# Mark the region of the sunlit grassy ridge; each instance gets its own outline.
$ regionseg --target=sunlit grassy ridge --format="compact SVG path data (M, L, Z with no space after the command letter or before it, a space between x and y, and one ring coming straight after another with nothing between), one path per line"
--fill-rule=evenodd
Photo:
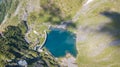
M73 17L76 13L81 7L84 0L58 0L60 1L56 0L53 0L54 3L59 6L60 9L63 14L62 13L63 17L70 17L69 19L71 19L71 17Z
M8 1L8 0L7 1L9 2L10 1L11 2L10 5L12 5L10 9L8 12L6 12L6 15L3 16L7 16L6 19L2 19L5 22L0 25L0 33L1 31L5 31L6 32L6 30L5 30L6 27L10 26L11 24L13 27L18 27L18 25L21 30L23 30L19 34L21 33L21 34L24 34L23 40L25 41L24 37L25 38L26 29L24 27L26 26L22 22L27 21L29 27L30 26L32 28L32 31L30 31L30 34L28 35L29 36L28 39L34 43L36 41L37 38L40 38L40 44L43 42L44 39L46 39L44 38L45 36L44 34L46 34L44 33L45 30L48 30L48 25L47 24L45 24L45 20L44 19L42 19L42 16L41 17L39 17L39 14L40 12L39 13L40 3L39 0L37 0L33 2L28 0L25 0L24 1L22 0L22 1L17 0L17 3L16 3L16 0L12 1L11 0ZM43 58L40 58L40 61L41 59L44 60L48 65L52 66L52 65L55 66L56 65L57 66L57 62L56 61L54 62L54 58L51 57L49 54L45 54L46 52L45 50L44 53L41 53L41 55L39 56L36 54L37 52L35 51L32 52L32 51L29 51L29 50L33 50L33 49L31 49L31 48L29 49L29 48L32 44L29 44L29 46L28 45L26 50L24 50L24 52L21 52L22 51L16 50L17 47L15 49L10 47L7 47L7 45L3 43L7 43L7 41L2 41L2 39L8 39L8 42L9 40L13 40L14 43L14 38L12 39L12 36L11 39L8 38L3 38L1 37L1 35L0 36L1 38L2 38L0 41L1 42L0 45L4 45L5 48L3 48L3 50L12 49L15 51L19 53L23 56L25 57L30 58L30 59L33 58L33 56L36 57L38 56L38 57L43 57ZM6 62L7 59L8 61L11 60L11 56L13 60L14 58L16 58L16 56L14 56L15 54L12 55L8 55L8 53L11 53L9 51L5 51L6 52L5 55L3 53L0 53L1 54L0 57L1 59L0 59L0 67L3 67L9 63ZM27 18L27 20L24 20L24 17L23 17L26 10L28 12L28 17L26 17ZM11 36L11 34L12 34L17 31L16 30L12 31L9 30L9 31L7 31L7 32L11 32L7 34ZM28 61L28 64L31 66L32 66L32 63L34 63L34 61ZM17 43L20 48L20 45L22 44L22 45L26 45L21 43ZM27 51L28 54L26 54L24 53L25 51ZM17 60L20 59L21 57L18 58L14 60ZM8 8L9 7L9 5L6 6L4 6ZM38 33L38 35L36 35L35 31ZM13 37L15 36L15 37L18 37L19 38L19 37L14 35L14 36L12 35ZM50 61L47 60L52 59ZM44 66L46 66L44 62ZM4 8L2 8L2 11ZM21 40L18 41L17 42L21 41ZM8 44L8 45L11 45L11 44ZM21 49L24 47L21 47ZM11 3L13 2L14 4ZM16 41L17 39L15 39ZM38 46L39 44L37 44ZM0 46L1 48L2 46ZM31 64L29 64L31 62ZM6 1L5 4L6 4ZM4 35L7 36L7 35ZM15 5L15 4L17 4ZM33 48L35 48L33 47ZM1 50L1 51L3 51ZM30 55L30 54L32 54ZM14 2L15 2L15 3ZM7 10L8 10L8 9ZM42 13L42 12L41 12ZM24 21L23 20L24 20ZM43 20L43 21L42 20ZM12 28L13 29L13 28ZM10 42L11 43L11 42ZM15 42L16 43L16 42ZM35 44L36 45L36 44ZM8 56L7 55L8 55ZM2 63L3 62L3 63ZM33 65L34 65L34 64Z
M84 67L118 67L120 66L119 61L120 63L120 60L117 59L120 59L120 55L118 51L120 50L120 47L113 44L115 46L110 46L111 42L114 42L116 39L116 37L119 41L118 35L119 37L119 34L115 36L112 35L112 33L118 33L116 32L111 32L111 30L117 30L114 26L115 23L116 25L116 21L115 21L111 18L110 17L115 15L111 15L113 14L107 16L100 14L105 11L112 12L114 12L118 14L118 18L119 16L119 14L120 10L118 6L120 6L119 2L120 2L119 0L113 1L111 0L107 1L109 0L100 1L96 0L90 4L88 10L89 11L87 11L79 17L79 21L78 19L80 25L79 28L77 35L78 39L77 37L78 42L77 40L78 45L77 43L78 53L79 51L78 55L77 60L79 66ZM108 30L105 32L101 32L105 30L106 29ZM103 29L101 28L106 27ZM111 34L108 33L110 32ZM108 29L106 28L110 28Z
M9 0L7 4L9 7L4 7L8 10L9 9L8 13L4 10L0 10L4 13L1 13L0 22L2 17L2 21L3 19L6 14L8 14L7 22L2 25L0 29L4 30L2 29L6 28L9 25L16 25L20 22L24 12L24 10L27 10L29 14L27 19L28 23L28 24L32 29L32 30L28 36L29 36L28 39L33 42L35 42L39 35L41 40L40 41L42 42L44 38L44 30L48 30L48 25L53 25L60 24L62 21L71 20L74 15L80 10L84 10L83 12L81 11L79 18L77 22L77 26L78 28L74 31L76 31L77 39L77 47L78 53L76 61L79 67L118 67L120 66L119 61L120 63L120 55L119 50L120 50L119 46L110 46L110 43L115 40L118 39L119 39L120 35L119 34L115 36L111 35L114 32L111 32L107 29L107 32L104 32L104 29L109 28L111 30L116 30L116 27L119 29L120 28L116 26L113 26L117 24L114 24L115 21L109 17L106 16L102 14L101 13L105 11L116 12L118 15L119 18L120 8L120 3L119 5L120 0L93 0L93 2L92 2L84 8L84 3L88 0L39 0L33 1L33 2L28 0L20 1L16 0L14 1ZM13 16L14 13L20 2L22 5L19 12L16 16ZM37 36L34 31L37 31L39 34ZM103 29L101 28L106 27ZM8 4L11 3L12 2L12 4ZM2 8L1 6L0 8ZM5 11L5 13L3 12ZM109 24L110 23L112 24Z
M78 22L79 23L77 33L77 44L78 54L77 59L76 59L79 67L106 67L108 66L119 67L119 60L118 60L120 57L119 58L119 53L116 53L119 51L119 47L110 46L109 43L116 39L115 38L107 33L99 32L99 29L101 29L101 27L107 23L110 23L111 21L111 19L107 17L100 14L102 12L107 11L111 11L118 12L120 11L118 5L119 7L119 0L115 1L110 0L112 1L105 0L103 1L96 0L90 4L88 8L85 12L86 13L80 15ZM77 1L77 0L74 1L72 0L68 2L68 0L63 0L65 1L59 0L61 1L53 0L52 4L53 3L55 3L58 7L60 11L62 16L63 16L62 19L64 19L64 15L66 17L68 16L73 17L79 9L83 9L85 8L81 8L81 1ZM52 19L50 18L59 17L55 15L50 15L52 14L50 9L45 11L42 9L41 13L32 13L30 14L36 17L36 19L32 18L33 20L33 21L30 19L30 24L34 23L35 23L35 27L33 26L36 31L39 28L36 25L40 26L39 25L38 23L43 24L41 23L48 22L54 22L54 20L50 21L49 18ZM79 25L83 28L84 29L79 29ZM61 20L58 19L59 23ZM80 40L78 39L81 38ZM48 4L47 2L46 4ZM43 5L45 5L44 3ZM49 8L51 8L50 6Z
M2 0L0 6L0 13L1 11L0 15L1 15L0 19L0 23L2 23L2 21L6 18L4 18L8 13L8 16L9 18L14 11L15 11L17 6L19 2L18 0L13 0L15 1L9 0L10 1L6 0Z

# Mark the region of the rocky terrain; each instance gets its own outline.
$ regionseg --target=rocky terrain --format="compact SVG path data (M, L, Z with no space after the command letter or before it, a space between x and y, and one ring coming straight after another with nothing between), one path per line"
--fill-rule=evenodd
M41 39L41 42L44 41L44 36L44 30L47 30L49 33L49 26L58 26L62 25L63 22L66 22L66 26L69 21L73 24L69 24L71 25L67 27L67 31L68 30L76 34L76 40L77 56L73 58L70 54L69 58L65 58L68 56L58 59L61 61L61 60L65 60L59 63L62 65L66 65L62 63L64 62L67 64L68 63L75 63L75 66L73 67L118 67L120 66L119 61L120 63L120 52L119 54L120 46L120 29L119 31L120 25L120 3L119 5L120 0L13 0L15 1L9 0L3 0L2 6L0 2L0 32L1 32L5 31L5 28L10 25L16 26L23 20L27 21L30 31L27 35L28 41L29 39L32 44L38 39L38 37L39 34L40 36L39 38L43 38L43 39ZM72 57L72 60L74 61L69 62ZM37 35L34 33L37 32L38 35ZM6 8L1 8L4 7Z

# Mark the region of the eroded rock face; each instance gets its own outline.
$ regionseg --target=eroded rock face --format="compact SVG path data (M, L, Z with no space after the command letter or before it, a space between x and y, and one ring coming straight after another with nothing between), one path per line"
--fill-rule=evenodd
M68 52L65 58L62 58L61 62L62 60L62 62L61 64L60 62L61 66L67 67L65 66L72 67L78 67L77 63L74 61L76 61L75 57L74 57L70 54Z

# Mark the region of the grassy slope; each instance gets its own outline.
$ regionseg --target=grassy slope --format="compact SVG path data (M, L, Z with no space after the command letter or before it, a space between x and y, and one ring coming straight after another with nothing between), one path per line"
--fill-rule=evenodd
M83 0L58 0L60 1L56 0L53 0L54 3L58 5L60 9L63 14L63 17L69 17L68 20L70 20L81 7Z
M120 60L119 53L119 47L112 46L108 46L108 45L111 41L115 39L116 38L108 34L104 33L98 32L98 30L100 27L100 26L105 24L106 23L111 23L108 21L112 20L102 15L100 15L100 11L101 12L105 10L109 10L113 11L118 12L120 11L119 3L120 1L118 0L114 1L110 0L111 1L104 0L98 1L100 0L95 0L95 2L91 3L90 8L84 13L86 14L81 14L79 19L78 22L80 26L81 24L82 29L78 27L81 27L79 26L78 25L77 36L77 47L78 51L77 62L79 65L79 67L106 67L110 65L114 67L116 67L120 66L119 63L119 58ZM61 11L63 16L68 17L73 17L76 13L81 7L81 0L51 0L54 2L58 5ZM38 21L43 20L38 18L40 17L37 17L38 20L37 20L33 22L29 22L30 25L33 24L33 29L37 31L37 33L41 28L43 32L43 30L46 29L46 25L41 25L42 23ZM10 18L9 22L5 23L1 29L5 28L8 25L17 25L18 22L16 21L19 21L18 17L20 17L23 11L21 10L20 9L20 14L17 16ZM24 8L26 4L24 1L21 1L23 5ZM34 15L39 14L39 9L37 13L36 11L36 14L33 12L33 16ZM32 5L38 4L38 1L34 1L34 4ZM36 35L32 32L31 36L32 34L33 36ZM37 6L34 7L36 7L35 10L37 10ZM28 21L32 18L28 17L29 18ZM83 38L81 39L79 41L79 38ZM40 24L40 28L39 26ZM39 27L40 29L38 29ZM40 31L39 33L41 33Z
M111 46L109 45L112 41L116 39L117 36L115 37L111 35L106 32L103 32L99 31L102 27L102 26L104 27L109 26L105 24L108 23L114 23L114 21L111 21L111 19L105 16L100 14L100 12L109 11L114 12L118 12L118 13L120 12L120 8L117 6L120 6L119 2L120 2L119 0L114 1L110 0L109 1L105 0L103 2L98 0L96 0L92 3L91 4L89 9L85 14L81 14L80 18L79 19L79 24L80 24L77 35L77 38L78 42L77 40L78 45L77 43L78 53L79 51L77 58L77 63L78 63L80 67L118 67L120 66L119 61L120 63L120 55L119 50L120 50L119 46ZM114 27L112 26L114 25L110 24L111 27ZM108 30L107 30L108 32L110 31ZM104 28L103 30L105 30ZM116 30L115 28L114 30ZM116 31L115 33L117 33ZM97 5L98 4L100 5Z
M0 21L3 22L0 26L0 30L4 30L4 28L6 28L8 25L17 25L19 21L18 16L13 16L13 13L14 13L19 3L19 0L14 0L13 2L12 0L4 0L7 1L7 2L1 4L8 4L4 6L4 8L1 8L2 10L5 10L5 12L2 12L2 14L4 14L3 18L2 18L2 15L1 18L3 19ZM8 20L10 20L8 21ZM4 2L4 1L3 1ZM3 21L4 21L4 22Z
M38 17L40 12L39 10L40 6L40 2L39 1L41 0L31 1L27 0L23 0L18 3L16 3L18 5L14 6L16 5L12 5L9 12L8 13L10 12L11 14L10 15L12 16L7 17L6 22L4 24L0 25L0 30L4 30L6 27L10 25L17 26L17 24L21 22L24 12L24 10L28 11L29 15L28 16L28 20L27 18L28 22L28 25L32 27L32 30L29 35L32 36L28 38L29 40L29 38L33 40L32 42L36 41L36 39L40 37L41 41L40 42L40 43L42 43L41 40L42 42L44 38L44 32L43 31L47 29L48 29L48 28L47 24L45 24L42 22L40 21L43 20ZM57 67L57 62L52 59L50 55L46 55L46 53L44 57L44 54L42 59L47 61L45 62L49 62L47 63L52 66L52 65L55 66L56 65ZM21 3L22 7L21 5L20 7L17 14L15 15L16 10ZM33 21L29 20L33 18L34 17L30 17L31 15L37 18ZM33 31L34 31L34 30L38 32L40 35L40 36L35 34ZM35 57L35 54L29 51L28 53L30 53L34 55ZM26 57L32 58L33 57L29 57L27 54ZM14 1L15 1L17 0L15 0L12 2L14 3ZM40 53L43 54L45 53ZM15 7L17 8L14 8ZM11 11L12 10L14 11ZM50 59L52 60L49 60Z

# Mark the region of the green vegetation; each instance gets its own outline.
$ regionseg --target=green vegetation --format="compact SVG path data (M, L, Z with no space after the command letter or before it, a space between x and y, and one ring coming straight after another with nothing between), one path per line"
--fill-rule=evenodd
M41 8L40 12L34 12L30 13L29 18L28 16L29 20L28 18L29 23L40 23L49 22L53 24L60 24L60 22L61 22L63 18L61 17L61 13L59 9L55 4L50 1L46 0L41 0L40 2L41 4L40 5L42 9Z
M119 62L120 62L119 58L120 60L119 46L115 47L111 46L108 46L108 44L115 40L120 38L120 35L112 35L116 29L119 30L119 23L116 24L115 22L118 21L119 17L115 17L117 19L111 19L114 18L114 17L110 18L103 15L101 13L105 11L115 12L119 12L117 13L118 15L116 16L119 16L120 10L120 3L119 5L120 0L95 0L91 3L85 7L81 6L88 0L37 0L32 3L32 1L26 0L2 0L0 4L0 24L5 18L6 17L7 18L6 23L2 24L0 27L0 31L4 31L1 36L0 34L0 49L1 47L0 54L0 67L3 67L8 64L8 61L20 59L24 57L28 59L27 61L29 62L29 66L34 66L37 62L38 60L31 62L33 58L33 60L37 57L39 57L39 61L40 60L44 61L43 65L47 64L53 67L58 64L49 54L46 54L47 50L44 49L43 52L39 53L37 52L28 47L30 47L35 48L33 47L40 44L44 41L45 37L44 32L45 30L49 31L48 28L50 24L52 26L61 24L61 22L71 20L75 15L81 8L79 19L78 21L69 25L68 25L67 29L71 31L76 32L77 36L77 45L78 53L76 61L77 62L79 67L106 67L110 65L109 67L118 67L120 66ZM24 38L28 29L23 21L21 23L21 19L24 13L24 9L28 14L27 21L29 28L30 26L30 31L28 34L27 39L32 42L28 44L25 40ZM19 4L23 5L19 8L19 11L17 15L13 15L15 11ZM38 44L34 43L39 39L39 43ZM108 31L103 32L105 28ZM112 33L111 30L115 30ZM119 33L120 32L116 33L119 34Z
M65 19L65 17L69 17L69 20L72 18L81 7L84 0L53 0L53 1L59 8L62 13L62 15Z
M24 38L24 34L20 33L22 32L19 27L15 26L8 26L5 31L5 32L2 33L5 35L1 36L0 37L0 45L1 51L0 49L0 54L1 58L0 56L0 61L3 61L3 63L8 63L5 61L11 60L15 58L21 58L24 54L25 56L27 49L28 51L28 44L29 43L25 42ZM6 64L2 64L0 65L4 65Z
M8 18L5 23L0 26L0 30L5 30L6 27L11 25L12 26L17 26L20 22L19 17L17 16L13 16L15 17Z
M8 14L9 19L10 18L11 14L15 11L17 6L19 2L18 0L13 0L15 1L11 0L2 0L0 4L0 17L1 15L0 20L0 25L1 23L4 19L7 14Z
M0 36L0 49L1 47L0 54L0 67L3 67L8 64L9 61L16 60L16 61L23 58L27 58L28 64L31 64L28 66L34 65L34 62L35 64L38 60L38 59L36 60L34 59L38 57L39 59L45 62L45 63L42 63L44 64L46 63L47 65L51 66L58 65L56 61L55 61L53 57L52 57L48 54L46 54L47 50L45 48L40 54L37 52L33 50L29 49L30 44L29 44L25 41L24 37L26 30L26 28L23 22L20 22L22 23L17 25L19 26L8 26L5 30ZM31 61L33 60L36 62ZM14 63L16 63L15 61Z
M78 28L79 26L81 27L79 31L76 33L78 33L77 37L82 39L82 37L84 38L83 40L79 40L79 42L77 42L78 53L77 60L78 65L82 67L119 67L120 65L119 63L120 61L116 59L120 59L119 55L120 55L118 51L120 50L119 46L110 46L111 41L112 42L118 38L119 34L116 36L115 36L111 33L114 33L109 31L113 30L114 30L114 31L119 29L118 24L112 19L114 18L115 20L119 21L118 17L119 18L120 17L119 12L120 10L118 6L120 6L120 4L117 2L120 2L119 0L113 1L111 0L107 1L109 0L104 0L104 2L99 0L95 0L95 1L91 3L88 7L88 11L87 9L86 12L79 17L80 19L78 21L79 25ZM101 14L101 13L105 11L108 11L107 17ZM109 10L111 13L114 12L112 13L114 14L109 14ZM101 32L103 31L107 30L106 31L108 32ZM112 17L112 18L109 18L109 16ZM117 32L113 32L116 33L117 35ZM115 15L114 13L115 11ZM102 29L103 28L105 29Z
M41 57L46 63L47 61L48 66L53 67L58 67L58 62L56 60L49 52L46 48L42 49L45 51L41 53Z
M18 24L18 26L21 30L21 33L24 34L26 33L28 28L26 23L28 22L23 21L22 20L20 24Z

